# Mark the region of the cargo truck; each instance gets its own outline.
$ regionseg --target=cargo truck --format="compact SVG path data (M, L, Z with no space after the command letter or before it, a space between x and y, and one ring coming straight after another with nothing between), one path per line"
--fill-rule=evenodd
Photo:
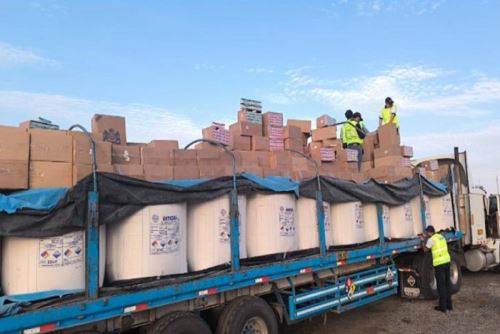
M422 242L418 237L399 240L388 240L384 236L383 206L377 203L378 241L350 247L327 248L325 240L322 181L320 176L311 181L315 186L316 213L311 213L311 220L317 221L318 248L296 256L269 257L254 262L241 260L239 254L238 181L233 171L232 188L228 198L230 202L230 241L231 258L229 267L210 270L186 277L169 277L156 280L99 288L99 210L100 186L94 158L94 167L89 190L86 194L86 260L85 291L65 294L58 298L39 298L31 301L29 296L4 296L1 304L17 310L0 316L0 333L46 333L51 332L74 333L122 332L134 329L155 333L278 333L283 326L331 312L340 313L398 294L411 298L431 298L436 296L430 254L422 252ZM498 251L498 197L486 208L486 196L469 193L465 155L457 152L453 157L439 160L450 164L455 223L456 229L441 231L448 241L452 256L452 288L455 293L461 288L461 265L478 270L488 268L499 260ZM425 207L421 209L422 227L426 225ZM420 199L423 204L422 178L418 176L420 183Z

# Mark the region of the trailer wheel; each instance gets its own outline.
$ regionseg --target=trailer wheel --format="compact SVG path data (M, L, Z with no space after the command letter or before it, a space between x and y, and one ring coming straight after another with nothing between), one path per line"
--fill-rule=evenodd
M456 294L460 290L462 282L462 276L461 267L458 261L458 258L455 252L450 252L451 259L450 268L450 288L451 294Z
M277 320L272 308L261 298L253 296L243 296L236 299L226 306L223 311L219 320L216 333L219 334L251 334L279 334L279 329Z
M421 296L425 299L436 299L438 296L437 286L435 278L433 265L432 262L432 255L429 253L420 253L414 257L413 261L413 265L420 277L420 286Z
M176 312L173 312L164 316L156 321L149 330L147 334L169 334L173 333L180 334L210 334L212 333L209 327L205 321L200 317L190 312L185 312L180 311Z

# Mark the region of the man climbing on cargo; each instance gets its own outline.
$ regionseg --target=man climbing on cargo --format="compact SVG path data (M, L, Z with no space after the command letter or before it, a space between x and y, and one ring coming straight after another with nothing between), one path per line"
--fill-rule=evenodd
M363 154L363 150L362 146L364 139L366 135L361 126L361 122L363 121L361 113L355 112L350 120L347 121L343 128L342 137L342 142L345 143L348 149L356 150L358 153L358 171L361 171L361 167Z
M450 285L450 267L451 257L449 253L446 239L441 234L435 233L435 229L431 224L426 229L426 235L428 239L425 243L424 250L427 251L431 251L437 286L439 297L439 305L435 307L435 310L445 313L448 310L453 310L452 303Z
M381 109L379 119L379 126L381 126L386 124L393 123L399 130L399 122L397 112L398 112L398 108L390 96L385 99L385 104L384 108Z
M345 127L351 125L348 125L348 121L349 121L352 119L353 115L354 114L352 110L349 109L348 111L347 109L345 113L346 121L342 126L340 130L340 138L342 145L342 146L345 150L347 147L347 143L345 143L344 139L344 135Z

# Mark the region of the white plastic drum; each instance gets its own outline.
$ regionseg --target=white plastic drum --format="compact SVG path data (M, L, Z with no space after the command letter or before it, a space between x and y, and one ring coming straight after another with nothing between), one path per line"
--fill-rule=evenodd
M333 204L331 209L333 241L335 246L356 244L366 242L365 233L365 226L363 212L363 208L361 202L348 202L350 203Z
M365 228L365 237L367 241L379 240L378 218L377 205L375 204L363 204L363 209ZM390 218L389 207L385 205L382 205L382 214L383 220L384 236L389 239L390 236Z
M196 271L201 270L222 264L230 263L231 258L230 235L230 200L229 196L223 196L216 199L197 204L190 205L188 215L188 262L190 271ZM240 258L246 258L246 208L247 202L245 196L238 196L238 206L240 214L239 218L240 246Z
M297 201L297 216L296 225L298 240L298 249L307 249L319 247L319 241L318 228L316 204L316 199L300 198ZM331 234L330 204L326 202L323 202L324 221L325 231L325 239L327 247L333 245L332 232Z
M257 194L248 198L247 231L247 246L248 256L250 257L295 251L298 249L298 243L296 227L296 202L294 194L273 194L269 195Z
M432 224L436 231L444 230L450 228L454 227L453 208L452 202L450 193L446 195L441 197L434 197L429 199L430 212L432 219Z
M421 207L421 201L419 195L410 201L412 208L414 217L414 226L413 231L414 235L424 234L423 233L424 228L423 227ZM427 226L432 224L431 220L429 200L428 196L424 195L425 211L426 222Z
M389 234L390 238L410 238L414 236L413 227L414 223L412 205L409 203L405 203L404 205L396 206L390 208L390 223Z
M186 249L186 203L174 204L147 206L123 221L109 224L108 231L107 273L111 281L148 277L153 277L187 272Z
M21 294L53 290L85 289L85 234L82 230L59 236L41 239L30 238L7 237L3 238L1 280L5 295ZM106 232L105 227L100 227L100 269L100 286L102 286L104 278L106 243Z

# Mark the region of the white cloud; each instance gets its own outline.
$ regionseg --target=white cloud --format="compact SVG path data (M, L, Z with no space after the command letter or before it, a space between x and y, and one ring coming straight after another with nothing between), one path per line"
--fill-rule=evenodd
M359 0L355 1L335 0L331 2L331 8L336 11L340 12L351 8L355 11L357 15L364 16L372 16L388 12L397 12L400 14L421 16L420 15L430 14L438 10L445 1L443 0Z
M0 66L30 65L55 65L58 63L53 60L45 58L31 51L17 48L10 44L2 42L0 42Z
M424 133L414 136L404 136L405 143L414 147L414 151L418 153L418 158L422 157L440 154L452 154L453 147L458 146L460 150L466 150L468 154L469 168L472 185L484 185L489 192L496 192L496 177L500 175L500 151L497 146L500 141L500 120L494 120L487 123L476 123L461 129L451 129L447 131L436 133Z
M274 70L272 69L267 68L263 67L254 67L252 68L248 68L246 71L246 72L256 74L267 74L274 73Z
M129 142L142 142L154 139L177 139L184 144L201 136L201 128L193 123L189 118L177 115L166 108L142 104L125 104L76 98L67 96L16 91L0 91L0 114L14 114L19 122L41 116L50 120L64 128L68 127L76 122L90 129L90 119L95 114L107 114L123 116L127 117L127 136Z

